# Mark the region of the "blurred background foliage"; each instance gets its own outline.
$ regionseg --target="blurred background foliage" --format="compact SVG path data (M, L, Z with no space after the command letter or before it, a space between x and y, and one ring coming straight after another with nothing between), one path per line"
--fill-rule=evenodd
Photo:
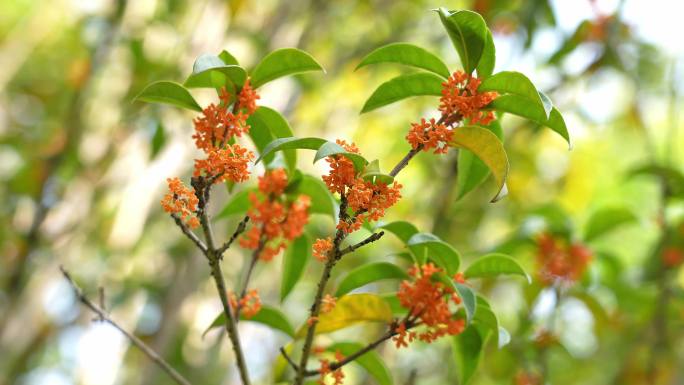
M328 72L280 80L263 88L261 103L284 112L297 135L355 140L368 159L379 158L386 167L401 158L408 147L404 139L409 123L435 113L435 104L418 99L359 116L362 103L393 68L353 70L364 55L380 45L401 40L421 45L445 58L453 70L460 65L431 8L442 6L480 11L496 34L497 70L516 70L527 74L561 107L575 144L571 152L559 136L509 116L503 118L511 169L508 198L493 205L488 202L495 186L490 182L457 200L454 154L438 157L423 152L401 177L404 198L387 220L408 220L452 243L469 260L491 250L510 252L535 276L535 251L529 237L545 226L569 240L586 242L595 256L582 281L561 293L512 278L482 283L494 309L513 338L502 350L490 345L471 384L521 384L522 373L542 375L549 384L680 384L684 382L684 269L663 265L663 249L684 247L682 183L684 135L678 113L682 80L681 6L675 1L493 0L457 1L315 0L261 1L177 0L9 0L0 5L0 297L0 384L162 384L168 379L111 327L90 322L91 315L80 307L56 267L64 263L94 299L100 286L105 288L106 303L113 316L157 350L195 383L237 384L227 339L218 332L201 335L220 309L205 263L158 206L168 176L189 175L195 154L190 136L192 115L176 109L130 102L151 80L184 80L198 55L227 49L249 67L274 48L293 46L309 51ZM438 384L457 382L459 368L443 358L451 356L449 342L396 351L390 343L381 348L397 383ZM259 382L270 382L277 350L288 338L262 326L246 323L240 324L250 369ZM304 321L316 274L307 274L283 305L295 324ZM278 303L280 262L260 265L254 282L266 303ZM339 272L401 250L399 244L386 239L343 261ZM589 239L587 222L616 216L616 209L636 218L601 238ZM247 255L236 247L224 261L227 279L233 283ZM348 384L373 383L353 366L347 370ZM333 224L316 219L308 227L313 235L323 235ZM365 325L337 333L357 338L377 330ZM314 166L302 155L299 166L312 173L320 173L324 164ZM227 235L239 217L218 223ZM202 105L212 101L211 91L197 97ZM227 194L213 202L219 212Z

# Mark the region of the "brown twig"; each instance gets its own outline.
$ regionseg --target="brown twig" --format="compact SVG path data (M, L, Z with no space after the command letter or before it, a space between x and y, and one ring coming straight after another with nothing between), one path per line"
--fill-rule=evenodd
M348 246L344 249L340 250L339 255L342 256L346 254L350 253L361 247L376 241L380 239L385 234L383 230L378 233L374 233L365 239L353 245Z
M175 222L181 230L202 252L205 256L207 252L207 247L197 236L182 220L179 216L175 214L171 214L171 216Z
M264 229L265 226L262 226L261 232L261 236L257 248L253 252L251 259L246 271L244 280L241 289L239 290L240 296L239 298L244 298L246 294L253 271L259 259L261 253L267 242L267 237L265 236ZM239 318L241 307L239 302L235 310L235 316L236 322L239 322Z
M223 254L230 248L232 244L238 237L238 236L244 232L248 223L250 219L249 216L245 216L241 222L238 225L236 229L229 240L222 245L217 251L219 258L222 258Z
M60 265L60 270L73 289L79 301L95 313L98 317L97 319L103 322L107 322L118 330L134 345L138 348L154 362L176 382L182 385L190 385L191 383L175 370L173 367L142 341L119 325L113 320L109 316L105 310L88 299L83 292L64 267Z

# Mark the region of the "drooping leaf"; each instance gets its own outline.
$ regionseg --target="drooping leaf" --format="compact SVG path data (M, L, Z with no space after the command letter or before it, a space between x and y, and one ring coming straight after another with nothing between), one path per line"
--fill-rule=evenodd
M392 263L384 262L378 262L374 263L368 264L359 267L349 272L340 282L335 295L339 297L346 294L355 289L370 283L387 279L408 279L407 273L402 269Z
M476 327L469 327L462 333L452 338L452 349L458 369L459 384L467 384L475 373L481 359L485 340Z
M519 264L514 259L507 255L498 253L492 253L479 258L466 269L464 274L467 279L476 278L493 277L506 274L523 276L530 282L531 280L529 276Z
M252 72L251 77L252 87L257 88L268 82L284 76L312 71L325 71L321 65L309 54L301 50L294 48L285 48L276 50L270 53L259 62Z
M495 67L496 57L496 50L491 31L488 30L484 48L482 55L478 64L476 68L478 78L485 79L492 75Z
M393 314L389 305L381 296L365 293L363 294L348 294L338 299L334 308L329 312L320 315L316 330L316 334L321 334L328 333L360 323L365 322L378 322L387 323L391 322ZM307 326L303 325L296 334L297 338L301 338L306 334Z
M411 237L419 232L415 225L409 222L403 221L396 221L377 226L376 228L386 230L394 234L405 243L407 243Z
M257 190L252 188L240 191L232 196L224 207L214 218L216 220L228 217L233 215L246 213L250 206L249 195Z
M416 233L408 240L407 244L416 255L423 255L427 251L428 257L436 263L440 267L444 268L447 274L451 276L457 272L460 264L460 255L453 247L436 236L429 233Z
M443 79L435 74L429 73L417 73L413 74L402 75L394 78L380 85L373 93L365 103L362 109L361 113L365 113L407 98L415 96L441 96L442 86Z
M461 60L465 72L469 74L478 66L486 46L488 29L484 20L478 13L466 10L457 11L453 13L444 8L439 8L437 11L441 21L447 32Z
M622 207L610 207L598 210L591 216L586 226L584 239L588 242L600 237L623 225L636 222L637 218L632 211Z
M458 163L456 199L460 199L486 180L490 173L488 166L473 153L465 149L461 149L458 154ZM503 132L499 119L492 122L484 128L491 130L503 143Z
M168 104L200 112L202 111L202 109L192 96L189 91L180 84L168 81L158 81L149 85L133 99L137 101Z
M450 145L453 147L461 147L467 149L473 153L488 166L494 177L498 187L497 193L492 200L492 203L502 198L506 194L505 183L509 168L508 159L502 143L498 137L488 129L478 126L465 126L455 129Z
M250 131L250 136L253 140L260 154L262 154L266 146L274 139L292 137L293 133L286 119L278 112L270 108L261 105L246 121L251 126ZM291 172L295 168L297 156L295 150L284 150L283 153L288 167ZM267 165L273 160L273 155L269 154L264 160Z
M476 314L477 308L477 304L476 297L472 289L465 285L457 282L453 282L454 286L462 301L462 306L464 307L466 314L466 319L468 324L472 323L473 318Z
M409 43L393 43L388 45L378 48L366 56L356 68L356 70L365 66L378 63L397 63L427 70L448 79L450 74L447 67L440 58L424 49Z
M261 309L255 316L248 318L241 314L240 319L246 321L261 323L274 329L281 331L289 336L294 337L295 335L294 329L291 325L286 316L278 309L267 305L262 305ZM212 329L218 327L223 327L225 324L225 315L222 311L214 320L210 326L204 331L203 336Z
M502 71L485 79L479 86L478 91L495 91L501 94L513 94L528 99L532 103L541 107L545 114L545 119L548 119L548 115L549 111L546 110L539 93L534 85L526 76L519 72L511 71Z
M280 300L283 301L294 287L301 277L311 256L311 241L307 234L303 234L292 242L283 258L283 269L280 293Z
M378 352L374 350L370 350L370 351L360 356L356 359L353 362L359 365L367 371L375 380L380 385L392 385L393 383L391 372L389 370L382 360ZM358 343L352 342L337 342L327 347L326 350L333 353L339 351L344 357L351 356L365 347Z
M190 88L219 88L225 85L228 80L235 89L240 89L244 85L247 75L245 70L239 66L234 64L227 64L218 56L205 54L198 57L194 63L192 73L185 81L184 86Z
M329 156L340 154L345 156L351 160L354 164L356 171L362 171L369 162L359 154L353 153L346 151L343 147L336 143L327 141L322 145L320 147L315 155L314 159L314 163Z

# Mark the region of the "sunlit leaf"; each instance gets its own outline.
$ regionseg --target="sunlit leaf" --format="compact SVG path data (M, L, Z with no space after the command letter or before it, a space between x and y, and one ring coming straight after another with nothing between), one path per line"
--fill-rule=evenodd
M234 88L239 89L243 86L247 77L246 71L238 65L232 64L226 64L220 57L213 55L206 54L198 57L194 63L192 73L185 82L184 86L190 88L218 88L225 85L227 80L235 87Z
M251 77L252 87L257 88L268 82L284 76L312 71L321 71L325 72L322 66L309 54L301 50L294 48L285 48L271 52L259 62L252 72Z
M291 291L302 276L307 264L310 259L312 252L311 245L311 241L307 234L303 234L292 242L283 257L283 269L280 294L280 300L283 301Z
M470 151L465 149L461 149L458 154L458 159L456 199L460 199L479 185L484 182L491 172L488 166L474 154ZM503 131L499 120L497 119L484 128L489 129L503 142Z
M394 78L380 85L373 93L365 103L362 109L361 113L369 112L373 110L413 96L441 96L443 78L431 73L417 73L413 74L403 75Z
M479 258L466 269L464 274L467 279L474 278L495 277L499 275L504 275L508 274L513 275L519 275L525 277L529 282L531 279L520 265L514 259L507 255L498 253L492 253Z
M430 233L416 233L408 240L407 244L416 255L423 255L426 248L428 252L428 257L432 260L439 266L445 269L446 273L450 276L456 273L460 265L460 255L452 246Z
M137 101L168 104L200 112L202 111L202 109L192 96L189 91L180 84L168 81L158 81L149 85L139 94L133 99Z
M260 323L282 332L292 337L295 336L294 330L287 318L281 311L276 308L266 305L262 305L261 309L255 316L248 318L241 314L240 318L241 320ZM222 312L217 316L209 327L204 331L203 336L212 329L218 327L224 327L225 323L225 314Z
M462 147L472 152L488 166L494 177L498 187L498 191L492 202L496 201L502 198L506 194L505 183L509 168L508 159L502 143L498 137L493 133L485 128L478 126L465 126L455 128L450 146L455 147Z
M356 68L357 70L365 66L372 64L389 62L390 63L397 63L427 70L448 79L450 74L448 68L439 57L420 47L407 43L394 43L379 48L367 55Z
M376 281L388 279L408 279L408 275L404 270L393 264L386 262L377 262L361 266L349 272L340 282L335 295L339 297L357 288Z
M277 151L303 149L318 150L315 157L314 162L328 156L339 154L349 158L354 164L357 171L361 171L368 162L360 155L348 152L336 143L327 141L321 138L310 137L306 138L286 137L273 140L272 142L265 146L256 162L257 163L266 157Z
M546 110L539 93L533 83L526 76L519 72L511 71L503 71L486 78L479 86L478 91L495 91L501 94L513 94L528 99L532 103L541 107L545 114L545 119L548 119L550 111Z
M392 385L393 383L391 372L389 370L382 360L378 352L374 350L370 350L370 351L360 356L353 361L367 371L375 380L379 385ZM337 342L327 347L326 350L333 353L338 351L344 356L351 356L365 347L359 343L351 342Z
M369 162L359 154L353 153L346 151L343 147L336 143L332 142L326 141L318 150L315 155L314 159L314 163L329 156L338 155L338 154L343 155L350 159L354 164L356 171L362 171Z
M492 75L495 67L496 55L496 50L491 31L488 30L484 48L482 55L478 64L476 68L478 78L485 79Z
M266 147L273 139L292 137L293 133L286 119L278 112L270 108L261 105L246 121L251 127L249 133L261 155ZM285 150L283 152L288 168L292 171L296 166L297 155L295 150ZM269 154L264 160L267 165L273 160L273 155Z
M414 235L419 232L415 225L409 222L403 221L396 221L377 226L378 229L382 229L390 232L394 234L405 243L408 243L409 239Z
M381 297L377 295L364 293L365 294L349 294L338 299L334 308L329 312L320 315L316 330L316 334L321 334L328 333L360 323L367 322L378 322L387 323L391 322L393 316L392 311L388 303ZM306 333L307 327L305 324L297 333L297 337L303 337Z
M453 13L444 8L438 8L438 12L440 19L457 51L464 69L466 73L470 74L478 65L485 49L487 38L488 29L484 20L478 13L465 10L457 11Z

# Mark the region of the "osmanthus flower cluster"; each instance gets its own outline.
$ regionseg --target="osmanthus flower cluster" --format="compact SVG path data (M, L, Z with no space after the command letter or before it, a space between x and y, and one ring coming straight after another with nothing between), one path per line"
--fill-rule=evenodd
M587 268L592 258L592 252L585 246L579 243L570 243L549 233L545 232L537 236L536 240L537 246L537 254L538 276L542 283L549 285L559 282L569 284L579 280Z
M461 304L462 300L452 287L447 287L443 282L436 279L435 274L443 273L443 269L437 267L431 263L427 263L419 267L414 265L409 271L410 280L405 280L401 283L397 296L402 307L408 309L409 315L405 321L399 322L395 330L397 334L393 339L398 348L407 347L409 343L416 339L429 343L445 335L453 336L462 333L465 328L465 319L453 315L455 309ZM409 327L421 325L421 331L408 331ZM453 278L461 283L465 282L461 274Z
M331 371L330 364L330 359L319 359L320 369L319 368L320 375L317 384L324 385L330 384L326 382L326 377L331 377L333 381L332 382L333 385L342 385L345 377L344 373L341 367ZM338 362L342 361L344 357L339 350L335 352L335 360Z
M245 248L255 250L258 258L264 261L269 261L288 246L289 242L300 236L303 232L304 228L308 221L308 209L310 205L310 198L306 195L300 195L291 202L284 192L288 184L288 178L285 169L280 169L267 170L263 176L259 177L258 189L259 193L250 193L249 198L251 205L248 214L253 226L240 240L240 245Z

